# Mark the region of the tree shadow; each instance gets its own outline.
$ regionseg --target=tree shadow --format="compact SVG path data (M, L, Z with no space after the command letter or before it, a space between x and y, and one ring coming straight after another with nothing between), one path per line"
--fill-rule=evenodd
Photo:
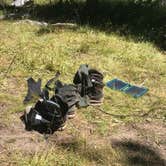
M117 148L121 150L123 152L125 159L125 161L129 164L127 165L134 166L166 166L166 161L154 150L150 147L146 145L138 143L139 142L129 141L116 141L112 143L113 148Z
M79 156L83 159L87 159L86 160L94 163L98 165L110 165L110 163L114 162L115 158L114 152L111 146L105 146L101 145L95 146L94 144L90 144L86 141L88 140L83 140L76 138L75 137L72 141L68 142L62 142L58 145L62 148L68 151L73 153L77 156Z
M96 144L96 145L90 142L87 142L87 140L81 140L77 138L76 138L69 141L65 141L58 144L60 147L81 157L91 162L95 162L96 164L103 165L108 165L116 163L123 163L123 165L134 166L166 166L166 161L162 158L160 154L151 147L147 145L137 142L129 140L125 141L118 141L116 140L112 141L110 145L108 144Z
M166 5L159 4L162 1L156 0L157 1L149 0L145 1L141 0L136 1L132 0L82 0L78 1L70 0L61 0L50 3L52 4L34 4L33 7L26 7L15 10L15 11L19 16L19 13L24 13L28 12L31 19L35 19L50 22L48 23L63 22L73 22L82 25L87 25L95 29L110 33L114 32L121 36L130 37L134 38L137 41L149 41L155 44L160 49L166 50L166 22L163 20L166 20ZM13 11L13 10L10 6L6 6L5 10L9 13Z

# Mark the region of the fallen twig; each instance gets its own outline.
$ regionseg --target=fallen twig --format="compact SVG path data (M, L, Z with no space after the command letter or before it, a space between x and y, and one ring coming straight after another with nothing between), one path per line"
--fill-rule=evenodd
M116 117L120 118L131 117L144 117L142 115L136 114L132 114L122 115L109 113L100 108L96 109L103 113L107 115Z
M4 76L4 79L6 77L9 72L11 68L14 63L15 59L17 55L15 55L12 60L8 67Z

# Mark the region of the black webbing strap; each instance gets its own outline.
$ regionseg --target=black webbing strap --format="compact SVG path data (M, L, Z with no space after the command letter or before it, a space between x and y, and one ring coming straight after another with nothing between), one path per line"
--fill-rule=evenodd
M52 89L54 91L55 90L55 86L56 82L58 79L60 75L60 73L58 70L55 75L55 77L54 77L47 82L45 86L45 88L46 88L51 91ZM53 83L53 87L49 87L52 85Z
M55 75L55 77L54 77L48 81L43 89L41 95L39 96L45 100L49 100L49 91L54 91L55 93L55 88L61 86L61 83L58 79L60 75L60 73L58 70Z

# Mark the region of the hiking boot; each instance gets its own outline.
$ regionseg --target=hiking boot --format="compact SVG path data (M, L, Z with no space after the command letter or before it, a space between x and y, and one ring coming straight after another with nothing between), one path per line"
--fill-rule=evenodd
M90 105L95 106L100 106L103 102L104 98L99 99L101 100L90 100Z
M93 87L92 87L89 94L88 95L90 100L88 101L90 101L90 105L101 105L103 102L104 97L103 92L103 86L98 85Z
M25 111L27 115L30 111L32 107L33 106L27 106L25 110Z
M73 119L74 118L76 114L75 115L76 106L75 105L71 107L68 111L67 117L70 119Z
M98 71L95 69L91 69L87 66L89 65L81 65L79 69L75 75L73 82L76 86L77 84L78 91L81 97L81 98L85 98L85 100L81 99L79 102L79 106L97 105L101 105L103 101L103 90L104 86L103 79L104 78L103 74ZM84 102L84 101L88 101L89 102ZM87 98L88 96L88 100Z
M66 122L62 124L61 125L58 129L58 131L64 131L67 125Z

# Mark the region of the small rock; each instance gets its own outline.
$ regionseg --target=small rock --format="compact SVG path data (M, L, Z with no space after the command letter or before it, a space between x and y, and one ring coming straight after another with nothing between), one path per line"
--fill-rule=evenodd
M147 118L146 120L147 122L151 122L153 120L151 118Z
M4 15L0 15L0 20L6 19L5 18L5 16Z

